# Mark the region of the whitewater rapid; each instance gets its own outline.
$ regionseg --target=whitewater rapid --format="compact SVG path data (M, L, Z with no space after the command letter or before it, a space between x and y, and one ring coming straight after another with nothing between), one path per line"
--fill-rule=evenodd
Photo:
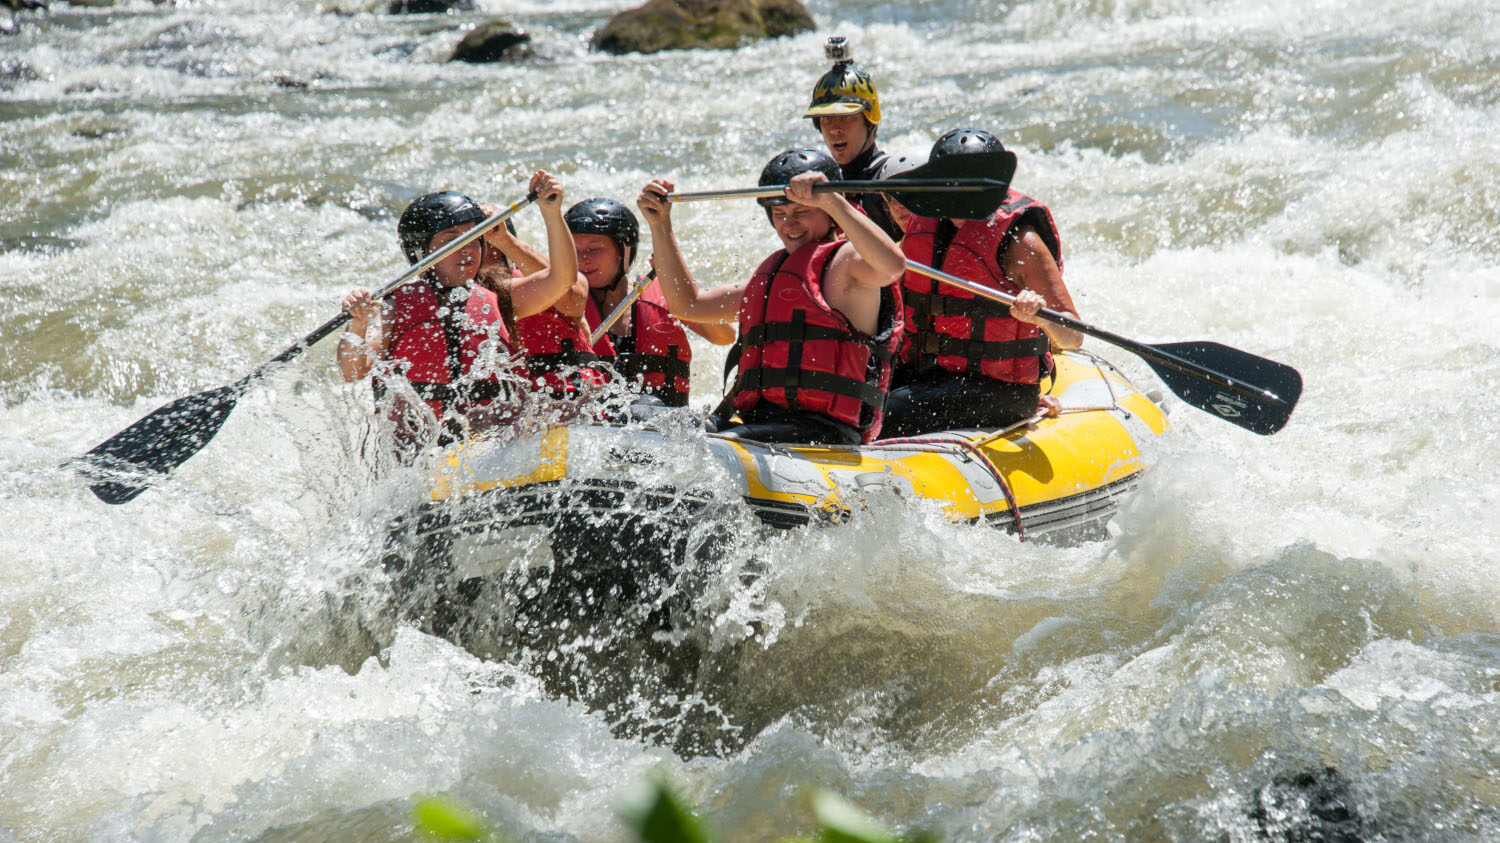
M355 3L132 2L18 15L19 33L0 37L0 627L0 835L22 839L409 839L413 798L450 792L515 840L626 840L616 806L654 770L665 771L726 841L761 841L810 830L806 791L828 786L895 826L958 840L1290 840L1319 829L1331 839L1485 840L1500 836L1500 161L1500 36L1485 0L1261 3L1186 0L810 2L819 31L733 50L608 57L587 51L588 34L627 2L483 2L472 16L398 18ZM754 601L731 602L725 620L771 630L770 644L722 648L716 700L756 730L745 746L694 758L612 729L609 716L554 693L515 663L487 660L384 615L378 565L385 524L422 490L421 474L368 468L368 391L339 384L327 345L246 395L216 439L157 488L124 507L100 504L66 463L168 400L236 380L334 314L344 292L397 277L394 217L413 195L450 186L502 204L519 198L533 169L560 173L570 202L599 194L630 201L649 178L667 175L684 191L748 186L774 152L819 140L799 116L833 33L847 35L881 92L886 149L922 148L950 127L988 127L1020 156L1015 185L1053 208L1063 237L1067 282L1085 320L1142 341L1215 340L1298 367L1307 387L1288 428L1260 438L1169 399L1174 430L1105 541L1055 549L887 502L857 513L851 528L742 539L772 564ZM725 201L680 207L676 231L695 274L709 283L742 279L776 244L759 207ZM505 14L533 33L541 58L512 66L442 64L464 25ZM722 350L695 345L695 403L717 396ZM1130 354L1090 342L1146 390L1156 381ZM541 241L539 218L518 216L522 236Z

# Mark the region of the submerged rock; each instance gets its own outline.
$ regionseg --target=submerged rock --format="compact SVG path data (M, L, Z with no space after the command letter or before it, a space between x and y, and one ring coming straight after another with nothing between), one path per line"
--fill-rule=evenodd
M1327 767L1320 770L1311 770L1279 776L1271 783L1258 791L1251 815L1264 839L1276 841L1319 841L1323 843L1359 843L1372 837L1364 824L1350 782L1335 768Z
M30 65L23 61L12 59L0 60L0 88L8 89L19 83L39 80L39 76Z
M231 29L201 20L186 20L169 25L153 34L139 46L130 51L134 59L145 66L173 70L189 76L208 78L234 78L244 75L241 66L222 48L222 44L233 43L240 35Z
M0 8L8 8L12 12L4 21L0 21L0 35L12 35L17 33L20 27L15 15L16 11L37 10L45 10L49 7L47 0L0 0Z
M648 0L643 6L618 13L594 34L592 44L597 50L617 54L632 52L651 53L663 50L701 48L732 49L752 40L789 35L812 30L815 26L814 19L800 0Z
M475 3L471 0L391 0L387 8L388 14L430 14L454 12L466 12L475 10Z
M472 63L483 63L516 60L532 56L531 36L506 20L495 19L480 25L465 35L456 46L448 61L460 61Z

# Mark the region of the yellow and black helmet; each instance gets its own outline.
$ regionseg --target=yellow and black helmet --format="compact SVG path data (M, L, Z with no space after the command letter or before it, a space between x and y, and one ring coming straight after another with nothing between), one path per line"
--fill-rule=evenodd
M878 94L870 76L853 62L844 37L830 37L826 46L829 57L835 59L832 68L819 79L814 88L811 102L803 117L816 118L863 113L871 125L879 125L881 114Z

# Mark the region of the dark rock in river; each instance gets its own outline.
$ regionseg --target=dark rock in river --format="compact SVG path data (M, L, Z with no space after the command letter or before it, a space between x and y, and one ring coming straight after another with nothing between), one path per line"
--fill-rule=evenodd
M448 60L475 63L510 61L530 57L533 53L530 45L531 36L507 21L498 19L486 22L468 33L461 39Z
M789 35L812 30L815 26L814 19L800 0L648 0L643 6L618 13L594 34L592 42L595 49L616 54L632 52L649 53L670 49L710 48L731 49L751 40Z
M387 8L388 14L425 14L475 11L475 5L474 0L391 0Z
M1321 843L1360 843L1375 836L1364 824L1351 783L1335 768L1328 767L1279 776L1269 785L1258 790L1251 814L1263 839L1275 841L1317 841Z

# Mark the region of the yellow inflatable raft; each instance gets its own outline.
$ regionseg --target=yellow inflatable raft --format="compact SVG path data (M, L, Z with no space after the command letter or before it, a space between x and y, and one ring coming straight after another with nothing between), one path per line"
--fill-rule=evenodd
M576 550L592 541L618 545L623 529L638 530L643 522L668 530L691 528L712 508L744 507L772 528L841 524L870 495L885 494L936 505L955 521L985 521L1027 537L1067 541L1097 536L1148 466L1142 446L1168 429L1163 410L1105 360L1084 351L1058 354L1055 376L1042 387L1062 403L1060 415L1034 418L1003 430L956 430L853 447L799 446L730 439L694 430L690 419L643 428L585 425L552 428L519 438L479 439L449 453L431 480L430 501L410 538L440 534L482 544L508 541L510 531L545 529Z

